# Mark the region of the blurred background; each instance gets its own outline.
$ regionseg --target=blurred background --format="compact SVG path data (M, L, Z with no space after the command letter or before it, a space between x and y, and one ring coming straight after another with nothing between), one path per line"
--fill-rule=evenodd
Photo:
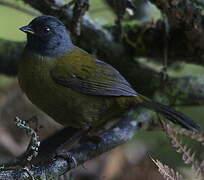
M102 155L96 159L90 161L79 167L71 172L73 179L90 180L104 179L108 180L158 180L163 179L159 173L155 164L151 161L150 156L181 172L188 179L195 179L195 175L191 169L191 165L185 165L182 160L181 155L177 153L170 143L164 132L158 131L150 131L140 130L139 134L130 142ZM39 135L41 140L61 129L62 127L34 107L20 91L16 78L1 75L0 78L0 162L2 163L24 152L29 141L29 137L21 130L17 129L13 119L17 116L24 120L36 115L38 116L40 128ZM34 17L20 11L5 6L0 4L0 38L17 41L25 41L25 34L19 31L18 28L25 25L33 19ZM90 0L90 8L87 14L100 25L114 24L116 19L115 15L107 4L102 0ZM136 0L135 5L137 13L131 17L139 23L147 21L153 21L161 17L159 10L147 0ZM199 76L204 73L204 69L199 66L187 64L182 64L182 67L178 68L169 68L167 72L178 78L179 77L190 74L195 76ZM203 120L204 115L203 106L189 107L179 107L180 110L198 122L204 125ZM197 155L200 159L204 159L203 149L201 145L195 142L188 140L184 140L188 145L192 147L193 151L197 152ZM15 3L19 6L29 9L37 13L35 10L24 4L20 1L10 1L10 2ZM148 62L150 66L156 66L155 64Z

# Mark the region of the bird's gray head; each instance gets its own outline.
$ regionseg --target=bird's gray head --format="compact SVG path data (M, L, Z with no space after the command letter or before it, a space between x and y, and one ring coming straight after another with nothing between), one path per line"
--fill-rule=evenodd
M27 48L32 52L36 53L43 56L54 57L60 57L73 50L74 46L71 40L69 33L64 25L61 21L56 18L52 16L39 16L31 21L28 25L20 28L20 30L26 33L27 33L27 43L26 48Z

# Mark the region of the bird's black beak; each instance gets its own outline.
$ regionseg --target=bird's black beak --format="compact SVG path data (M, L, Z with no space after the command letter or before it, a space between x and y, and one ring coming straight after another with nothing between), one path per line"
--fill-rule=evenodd
M24 26L20 28L19 29L25 33L34 34L35 34L35 33L32 28L28 25L26 26Z

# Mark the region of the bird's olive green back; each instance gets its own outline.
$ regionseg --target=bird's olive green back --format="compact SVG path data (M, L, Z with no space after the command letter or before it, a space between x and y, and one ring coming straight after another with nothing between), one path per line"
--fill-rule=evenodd
M93 95L108 96L137 96L137 94L132 88L128 82L121 76L119 72L110 65L97 59L93 56L78 48L77 48L68 55L64 57L59 59L55 67L51 71L51 75L54 81L59 84L85 94Z

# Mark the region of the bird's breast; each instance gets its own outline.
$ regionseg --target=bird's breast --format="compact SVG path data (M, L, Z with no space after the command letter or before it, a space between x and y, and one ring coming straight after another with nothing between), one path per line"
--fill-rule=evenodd
M65 109L68 106L65 99L66 99L69 94L68 91L65 96L65 94L58 85L54 83L50 76L50 70L55 62L49 62L45 59L35 58L26 58L21 61L19 65L19 69L18 76L19 84L24 93L26 94L30 101L47 114L49 115L57 121L59 122L62 118L59 116L63 116L65 114L64 111L69 111ZM63 124L62 122L59 123ZM69 89L66 90L69 91Z

